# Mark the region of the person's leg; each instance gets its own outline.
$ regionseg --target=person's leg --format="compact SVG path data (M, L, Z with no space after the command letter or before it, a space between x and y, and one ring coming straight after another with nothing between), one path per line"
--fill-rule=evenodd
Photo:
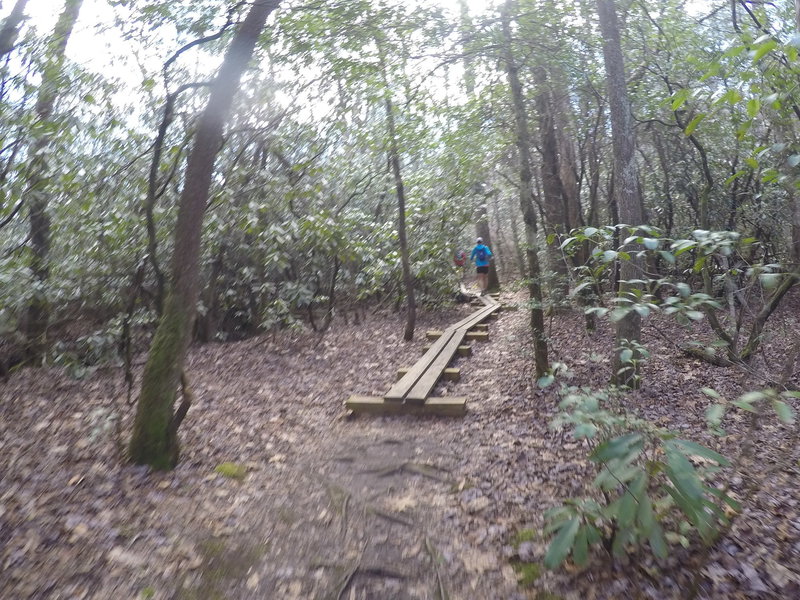
M481 294L485 293L488 286L488 267L480 267L478 276L478 280Z

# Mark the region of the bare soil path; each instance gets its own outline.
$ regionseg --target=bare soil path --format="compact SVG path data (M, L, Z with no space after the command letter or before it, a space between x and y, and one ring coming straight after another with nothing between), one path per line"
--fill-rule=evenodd
M0 387L0 595L12 599L146 598L177 600L300 599L374 599L683 598L697 553L678 547L660 569L645 554L613 564L600 555L586 570L539 574L529 586L518 586L513 560L541 561L547 543L535 532L520 544L519 531L541 531L544 511L566 497L581 495L591 471L583 444L547 425L558 410L555 389L538 390L533 380L526 311L504 312L490 327L490 340L461 362L462 381L442 384L436 395L466 395L470 400L466 418L349 418L341 405L350 394L379 395L387 390L397 367L409 366L422 351L425 329L439 329L465 316L468 306L422 314L416 342L402 343L400 319L394 315L370 315L359 323L339 323L322 339L305 332L193 348L188 369L196 400L181 430L183 456L176 471L156 474L121 461L117 431L128 432L132 413L118 369L102 369L77 382L60 370L25 370ZM705 567L701 598L790 598L800 596L800 485L796 466L775 463L793 438L785 427L765 426L759 468L772 467L770 480ZM637 412L727 453L737 446L737 428L721 441L706 434L703 417L709 401L698 390L706 385L734 398L748 383L730 373L678 355L668 341L686 334L665 325L668 336L645 330L653 357L645 367L646 388L630 399ZM607 381L611 331L586 334L578 314L559 314L548 322L554 359L568 363L574 372L572 384L600 387ZM775 318L771 351L779 358L782 342L798 336L796 301ZM214 469L226 461L247 467L242 480L221 475ZM504 302L521 301L521 295L505 294Z

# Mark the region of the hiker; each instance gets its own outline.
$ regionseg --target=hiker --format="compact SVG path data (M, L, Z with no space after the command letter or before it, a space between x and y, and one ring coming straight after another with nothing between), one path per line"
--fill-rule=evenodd
M480 295L484 294L488 286L488 277L490 260L492 256L491 250L483 244L483 237L478 237L476 241L476 245L473 249L470 256L470 260L475 262L478 282L480 289Z

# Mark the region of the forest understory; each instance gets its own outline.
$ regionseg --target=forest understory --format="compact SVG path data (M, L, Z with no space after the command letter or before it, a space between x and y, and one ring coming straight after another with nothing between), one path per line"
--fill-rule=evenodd
M124 462L120 451L133 416L120 369L98 369L79 381L59 369L25 369L0 386L0 597L17 599L138 598L188 600L264 598L367 599L684 598L698 573L700 598L795 598L800 596L800 528L798 454L789 428L768 420L761 428L751 470L726 473L734 495L755 479L760 489L744 506L729 533L708 550L693 538L689 547L671 546L669 558L659 564L645 548L617 562L598 551L585 570L567 565L554 573L539 566L549 541L541 535L544 511L569 497L583 496L594 473L585 442L548 426L558 411L557 385L539 390L533 377L527 310L506 311L490 325L490 342L475 345L472 358L460 358L461 382L441 384L436 395L467 395L469 411L465 418L353 418L342 407L349 394L382 395L397 368L412 364L423 348L425 329L444 327L472 309L462 306L421 314L415 342L403 343L397 314L367 314L358 324L338 318L326 336L299 331L232 343L197 346L190 351L188 375L196 399L181 430L182 458L174 472L154 472ZM747 417L736 417L723 438L708 433L704 413L712 400L699 391L707 386L730 398L761 385L753 374L717 367L680 354L671 343L704 335L704 322L687 329L661 319L645 326L643 340L652 353L644 368L642 389L627 396L627 409L732 457L747 431ZM562 312L547 321L553 357L571 368L570 385L605 387L614 333L606 326L587 334L579 312ZM788 345L800 332L800 298L795 294L780 307L761 352L777 370ZM502 300L509 305L522 300L522 294L506 292Z

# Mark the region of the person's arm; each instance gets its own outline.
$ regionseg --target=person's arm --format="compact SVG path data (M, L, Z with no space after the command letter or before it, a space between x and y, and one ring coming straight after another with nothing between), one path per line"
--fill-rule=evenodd
M487 257L490 258L494 257L492 252L488 246L486 246Z
M475 246L472 251L470 257L470 262L474 262L474 260L477 250L477 246Z

